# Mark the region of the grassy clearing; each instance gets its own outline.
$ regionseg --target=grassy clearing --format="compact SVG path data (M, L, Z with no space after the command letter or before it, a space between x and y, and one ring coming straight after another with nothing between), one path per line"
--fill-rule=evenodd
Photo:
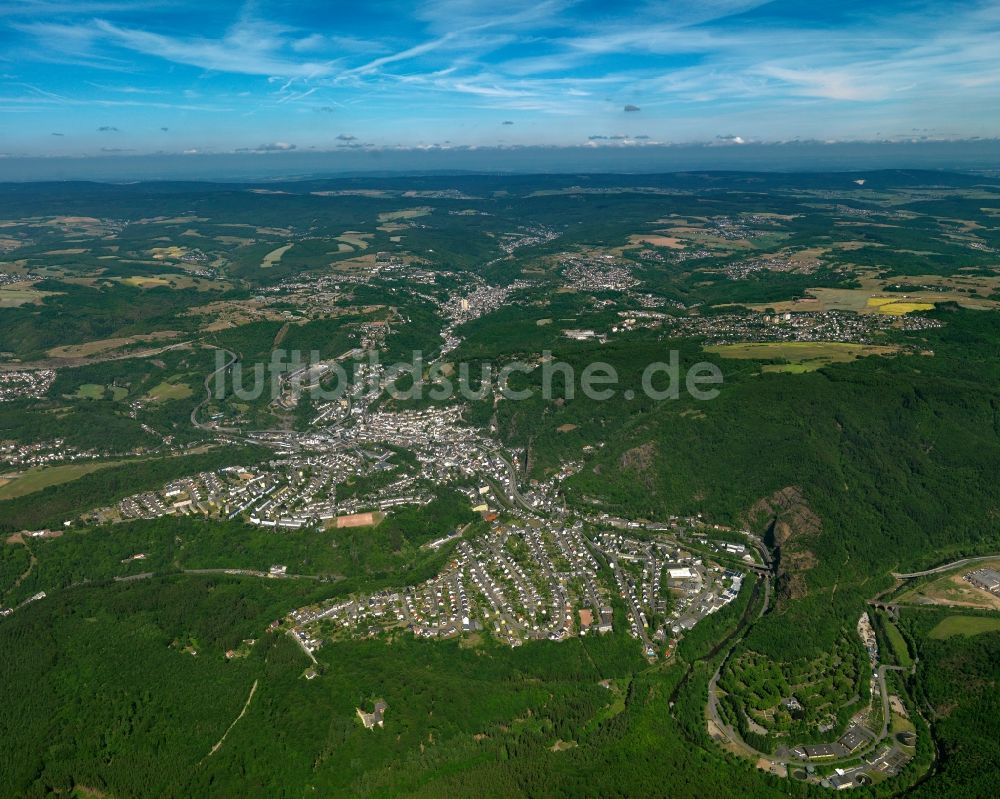
M660 234L635 234L627 236L630 244L639 246L646 244L657 247L663 247L673 249L685 249L686 245L678 238L673 236L667 236Z
M73 397L80 399L102 399L105 392L105 386L97 384L81 384L78 388Z
M151 389L147 395L148 398L156 401L186 399L192 395L192 390L190 386L182 383L173 383L164 381Z
M764 366L763 371L777 371L800 373L811 371L833 363L846 363L861 357L876 355L884 356L893 355L900 351L899 347L892 345L871 345L837 342L749 342L736 344L710 345L703 348L706 352L726 358L783 362Z
M52 358L81 358L101 354L133 344L159 342L163 339L175 338L181 334L176 331L165 330L150 334L145 334L124 338L112 338L96 340L80 344L59 346L49 349L46 354Z
M395 220L404 219L411 219L421 217L430 214L432 210L430 207L418 207L389 212L383 212L378 214L378 221L382 223Z
M358 250L364 250L368 248L369 244L367 240L372 238L374 234L355 231L346 231L345 233L337 237L336 241Z
M950 638L957 635L972 636L982 633L1000 631L1000 618L990 617L956 616L947 617L937 624L928 634L932 638L941 640Z
M265 255L261 264L261 268L270 268L280 262L285 253L291 249L294 245L292 242L269 252Z
M25 472L20 476L0 487L0 500L7 500L33 493L47 487L66 483L77 479L87 474L112 466L119 465L123 461L94 461L96 462L40 467L35 467Z
M146 288L169 285L170 281L166 278L150 276L132 276L121 280L123 284L141 288Z
M884 625L887 637L895 656L896 664L905 668L912 666L912 662L906 642L901 633L894 623L887 619L884 619Z
M0 288L0 308L10 308L17 307L28 304L40 304L45 297L60 293L37 290L32 288Z
M794 374L801 374L813 371L824 364L815 361L814 363L775 364L767 364L762 367L762 372L771 372L776 373L780 372Z

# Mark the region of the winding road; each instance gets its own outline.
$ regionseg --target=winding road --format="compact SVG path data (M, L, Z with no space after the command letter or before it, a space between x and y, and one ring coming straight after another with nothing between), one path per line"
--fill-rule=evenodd
M211 372L204 380L204 384L206 395L204 399L192 409L190 419L193 426L201 430L214 431L223 431L234 432L231 430L223 428L218 428L206 423L199 423L197 417L202 408L206 406L212 399L212 388L210 384L213 379L219 374L230 368L236 361L238 357L234 352L220 348L215 348L228 354L230 358L227 363Z
M745 752L747 756L763 759L773 764L779 764L787 766L803 764L799 758L782 758L767 754L753 748L742 739L736 731L723 721L718 711L718 700L717 685L723 663L719 665L709 682L708 693L707 713L710 720L730 742ZM887 671L908 671L904 667L886 664L880 664L877 668L876 673L882 708L882 727L880 732L866 749L871 750L889 736L890 709L889 696L885 675ZM898 581L912 579L944 573L964 566L999 559L999 554L963 558L928 569L910 573L890 573ZM880 607L893 607L879 602L879 597L888 592L883 592L868 602ZM826 761L823 765L833 765L856 758L858 753L854 752L850 758L836 761ZM765 590L770 589L770 580L765 578ZM762 616L767 604L765 599L765 606L758 617Z

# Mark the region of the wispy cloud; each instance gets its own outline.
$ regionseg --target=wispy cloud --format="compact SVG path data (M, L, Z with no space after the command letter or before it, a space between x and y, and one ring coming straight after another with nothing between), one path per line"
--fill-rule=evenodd
M319 4L291 10L250 2L234 15L214 5L202 15L183 14L174 3L52 0L0 3L0 35L11 43L0 58L16 64L22 78L10 81L1 113L39 114L41 137L54 128L93 132L97 119L75 130L66 127L55 109L87 106L121 110L114 118L134 137L174 118L141 119L144 109L184 115L184 133L199 127L215 138L218 123L203 115L223 111L238 113L247 125L232 134L245 150L269 152L255 142L296 138L302 149L330 143L322 114L337 113L365 142L397 135L411 142L443 141L457 130L495 141L517 140L532 133L551 139L578 137L580 128L542 123L555 115L580 119L600 136L626 136L591 141L644 141L628 132L610 132L640 125L656 138L700 136L703 141L737 143L738 137L716 138L719 129L739 130L745 141L766 137L869 135L938 123L936 128L990 134L1000 124L1000 1L974 0L952 5L919 0L869 10L860 6L820 13L803 4L774 4L764 0L648 0L599 8L577 0L509 0L498 7L477 0L427 0L377 15L375 7L359 0L357 20L351 14L328 24ZM517 130L499 130L518 111Z
M368 75L373 73L390 64L415 58L437 49L454 38L453 34L447 34L442 37L416 45L395 53L377 58L361 66L347 70L341 74L341 77L350 77Z
M301 61L280 56L280 52L288 42L288 29L268 22L244 19L236 23L219 39L195 37L181 38L120 26L105 20L97 20L92 24L108 43L145 55L215 71L255 75L280 75L288 77L317 77L330 74L333 62Z

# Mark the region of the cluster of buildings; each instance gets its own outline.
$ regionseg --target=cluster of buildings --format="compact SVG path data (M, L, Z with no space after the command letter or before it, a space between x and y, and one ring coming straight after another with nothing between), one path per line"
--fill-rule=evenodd
M900 744L911 748L917 740L912 732L899 733L899 740L881 739L862 720L868 711L862 711L855 716L847 729L837 740L829 743L799 745L790 750L790 755L813 764L826 762L850 760L870 748L855 764L836 769L825 777L816 775L812 766L808 766L808 778L826 787L838 790L870 785L876 778L894 776L913 758ZM858 619L856 630L867 652L872 671L870 691L871 702L881 701L877 675L879 668L879 653L875 630L866 611ZM886 706L905 712L898 697L887 697Z
M683 303L676 300L669 300L663 297L648 293L634 292L632 295L641 307L646 309L659 308L671 308L679 310L684 310L688 307Z
M462 339L456 334L456 328L461 325L501 308L512 293L530 285L527 281L519 279L502 286L490 285L475 276L472 288L453 293L445 302L439 304L439 309L448 321L441 335L446 340L441 350L442 357L457 348Z
M423 638L448 638L483 630L514 648L529 640L563 640L576 635L601 634L614 630L614 595L623 602L630 634L643 643L646 655L652 659L667 642L734 599L742 587L742 573L706 564L660 532L654 540L641 541L618 532L595 533L581 518L570 522L564 514L536 515L524 510L513 510L501 520L494 517L488 530L466 539L459 530L426 546L436 547L458 539L450 560L438 575L419 585L294 610L287 619L290 631L309 653L330 639L375 635L388 631L406 631Z
M765 270L775 272L811 272L818 268L820 264L818 258L798 259L781 255L771 255L746 259L726 264L723 268L723 273L732 280L745 279L751 275Z
M353 273L338 273L331 275L309 276L309 278L295 277L287 278L276 284L259 289L261 293L256 299L261 302L269 304L273 301L294 305L298 312L297 316L303 319L327 314L343 312L343 302L346 296L343 284L357 281L352 280Z
M55 370L49 369L34 370L0 371L0 402L21 399L39 399L46 395L56 376Z
M380 699L376 701L372 712L368 713L360 708L356 708L356 712L363 725L367 729L374 729L375 725L381 728L384 726L384 714L388 707L385 701Z
M216 518L234 519L238 517L251 524L285 530L334 525L339 517L367 510L386 510L404 504L424 504L433 497L427 490L417 486L415 476L403 472L387 483L379 483L377 491L356 494L352 492L345 498L338 498L338 488L369 474L398 469L390 460L396 454L390 450L373 448L322 453L297 453L261 467L234 466L173 481L157 491L145 492L121 500L115 509L96 510L95 515L102 520L152 518L168 515L203 515Z
M750 213L737 216L721 216L711 217L706 224L716 236L728 240L748 240L765 235L768 230L775 230L775 218L760 214L754 214Z
M501 250L508 255L512 254L515 250L530 246L543 244L558 238L559 233L549 228L539 225L520 227L517 232L499 235L499 245Z
M836 214L864 219L870 219L878 217L893 218L900 218L900 213L877 208L854 207L838 203L831 208ZM828 195L832 197L836 195Z
M569 286L580 291L625 291L639 284L639 280L635 278L626 262L615 259L613 255L605 255L592 256L574 255L563 258L562 263L563 267L562 276Z
M664 318L664 324L669 326L673 335L681 336L704 337L711 343L773 342L788 341L825 341L860 343L872 343L882 331L893 329L918 330L942 325L936 320L914 316L895 317L881 314L859 314L843 311L832 310L800 312L725 314L709 316L670 316Z
M12 285L40 279L36 274L21 274L4 272L0 271L0 286ZM5 248L3 242L8 242L14 244L13 249L23 245L21 242L13 241L8 239L0 240L0 252Z
M980 568L965 575L965 580L976 587L990 592L996 595L1000 596L1000 572L992 568Z
M11 440L0 440L0 465L23 468L99 458L101 454L94 450L81 450L65 443L64 439L58 438L45 441L30 443L22 443Z
M861 763L847 767L836 767L827 777L816 776L814 764L806 767L808 779L830 789L841 790L872 785L876 781L897 775L912 757L893 743L883 742L861 758ZM871 741L874 736L869 730L852 728L837 743L803 747L799 749L813 751L812 762L820 763L826 760L842 759L848 757ZM854 749L849 748L851 744L856 744Z
M611 332L615 333L639 329L659 329L668 315L659 311L643 309L639 310L619 311L618 314L621 319L620 323L612 326Z
M381 261L377 260L373 274L378 275L383 281L392 282L405 280L407 286L412 286L417 284L426 285L432 285L436 283L440 273L413 261L406 261L396 254L392 254L390 258ZM376 260L381 256L389 256L385 253L377 253Z
M654 263L677 262L706 259L717 255L712 251L702 247L684 249L666 248L657 249L643 248L636 253L636 257L640 260Z
M510 465L477 430L462 423L458 406L399 412L379 411L369 412L363 403L333 424L304 432L274 431L251 434L251 440L285 453L284 457L253 467L232 466L170 482L157 491L146 492L123 499L115 508L96 511L93 515L101 520L151 518L167 515L203 515L221 518L241 518L252 524L283 529L330 526L341 516L368 511L386 511L398 506L424 504L433 498L429 485L487 480L507 491L511 483ZM475 506L488 510L485 493L463 486ZM401 449L412 455L412 462L400 456ZM362 482L368 488L354 489L353 482Z
M742 572L704 563L702 559L670 539L639 540L614 532L603 532L594 541L605 557L612 572L620 599L624 601L631 635L643 641L647 656L655 656L655 646L692 628L703 618L717 611L736 598L742 586Z
M798 778L831 789L840 790L868 786L886 777L895 776L912 758L912 748L916 742L915 733L907 731L901 732L892 738L881 738L866 725L867 710L862 710L852 718L850 725L836 740L828 743L802 744L789 749L779 749L778 754L785 759L776 762L792 764L797 760L802 762L802 768L794 773ZM879 667L878 650L875 632L868 614L863 612L857 623L857 632L868 653L873 672L871 692L871 702L880 701L875 674ZM892 710L905 716L905 709L897 696L889 696L888 703ZM793 696L783 702L790 709L802 707ZM830 769L838 760L843 764ZM816 770L828 764L821 772Z
M846 730L842 736L832 743L809 744L798 746L791 750L792 754L804 760L819 762L826 760L837 760L847 758L867 745L874 740L876 736L873 732L862 725L853 724Z

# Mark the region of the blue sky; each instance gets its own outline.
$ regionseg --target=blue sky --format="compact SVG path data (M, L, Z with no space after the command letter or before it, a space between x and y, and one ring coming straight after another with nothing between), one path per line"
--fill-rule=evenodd
M423 2L158 2L103 0L0 0L0 155L19 156L259 152L514 146L636 147L660 143L712 142L721 146L803 139L824 141L988 137L1000 135L1000 2L757 2L753 0L688 0L632 3L584 0L427 0Z

